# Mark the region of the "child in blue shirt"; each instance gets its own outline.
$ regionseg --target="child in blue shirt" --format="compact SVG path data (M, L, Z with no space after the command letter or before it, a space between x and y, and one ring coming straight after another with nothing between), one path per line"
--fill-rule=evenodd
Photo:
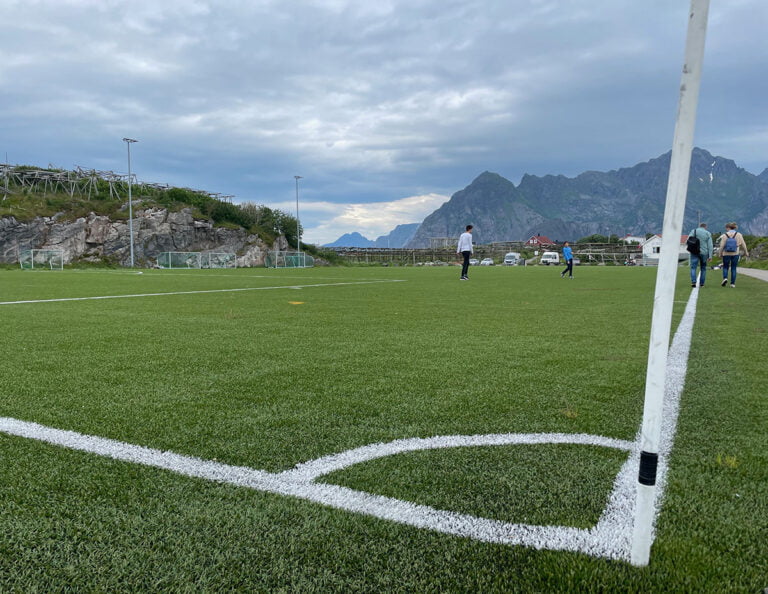
M566 268L561 272L561 277L565 277L566 271L569 275L569 278L573 279L573 255L571 247L569 246L569 242L566 241L563 246L562 250L563 258L566 264Z

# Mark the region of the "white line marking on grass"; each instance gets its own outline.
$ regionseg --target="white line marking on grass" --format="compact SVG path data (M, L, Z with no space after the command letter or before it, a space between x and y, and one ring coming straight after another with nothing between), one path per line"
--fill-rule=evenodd
M202 271L198 273L192 272L186 272L187 269L146 269L142 271L124 270L102 270L74 269L61 271L65 274L102 274L125 275L135 275L140 273L144 273L155 278L165 277L170 278L181 276L191 276L199 278L205 278L218 277L231 279L236 278L248 279L259 278L267 278L275 280L299 278L306 279L308 275L284 275L279 273L273 274L255 274L245 273L244 271L254 269L238 268L236 269L227 269L234 272L230 274L226 274L219 272L209 272L213 269L196 269ZM333 277L319 276L311 275L314 280L343 280L349 277ZM371 280L392 280L390 279L368 279Z
M10 434L121 460L168 470L185 475L308 500L335 508L453 535L494 543L529 546L537 549L564 550L629 562L630 556L640 444L639 433L634 442L593 435L560 433L466 435L403 439L365 446L299 464L291 470L275 473L209 461L90 435L52 428L11 418L0 418L0 431ZM607 447L629 452L628 458L617 475L605 509L594 527L587 529L563 526L546 526L511 523L442 510L339 486L314 482L324 475L360 463L387 456L421 450L442 448L516 445L521 444L575 444ZM656 514L660 509L679 408L679 400L684 384L697 298L694 290L675 335L668 358L668 375L658 467Z
M359 281L349 282L325 283L298 285L271 286L263 287L251 287L220 289L185 291L164 292L120 295L93 296L87 297L58 298L34 300L25 300L0 302L0 305L7 305L28 304L62 302L96 300L131 298L184 295L250 291L267 290L290 289L299 289L321 287L359 285L383 283L406 282L405 280L399 279L391 279L389 280Z
M630 451L634 446L634 442L584 434L540 433L534 434L509 434L461 435L401 439L386 443L372 444L298 464L295 468L283 472L279 475L291 481L309 482L329 473L360 463L397 454L422 450L462 447L491 446L531 444L567 444L596 445Z
M501 434L482 436L441 436L432 438L399 440L385 444L374 444L340 454L332 462L328 457L303 465L295 470L276 474L250 468L233 466L71 431L57 429L11 418L0 418L0 431L110 458L168 470L184 475L250 488L271 493L296 497L336 508L454 535L503 544L519 544L549 549L578 550L607 556L602 542L592 542L589 531L573 528L515 524L447 511L334 485L312 482L320 475L368 460L397 453L438 448L539 443L569 443L599 445L625 450L633 449L634 443L597 436L553 434Z
M695 290L691 294L679 324L668 353L665 393L664 397L662 422L658 454L659 458L657 472L656 517L660 510L665 487L668 468L668 460L673 446L680 406L680 400L685 384L689 354L699 292ZM636 439L639 453L641 438L639 432ZM633 488L636 487L636 474L633 478Z

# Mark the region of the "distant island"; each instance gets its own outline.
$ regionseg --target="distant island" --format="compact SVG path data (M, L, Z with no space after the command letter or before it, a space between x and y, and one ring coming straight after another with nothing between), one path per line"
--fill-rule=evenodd
M368 239L359 233L355 232L344 234L332 243L324 244L323 247L335 248L340 247L371 248L402 248L411 240L419 227L420 223L400 224L388 234L380 236L375 240Z

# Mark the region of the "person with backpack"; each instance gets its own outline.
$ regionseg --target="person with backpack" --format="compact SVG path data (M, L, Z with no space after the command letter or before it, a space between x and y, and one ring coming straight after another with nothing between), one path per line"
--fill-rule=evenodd
M687 241L687 248L690 254L690 265L691 287L696 289L698 275L698 287L704 287L706 278L707 264L713 254L713 242L711 233L707 229L707 223L700 223L699 227L692 230Z
M728 282L729 269L730 271L730 287L735 288L737 272L737 267L739 260L741 250L747 258L749 256L745 241L741 233L737 232L737 225L734 221L725 225L726 231L720 236L719 250L722 260L723 280L722 278L721 286L725 287Z

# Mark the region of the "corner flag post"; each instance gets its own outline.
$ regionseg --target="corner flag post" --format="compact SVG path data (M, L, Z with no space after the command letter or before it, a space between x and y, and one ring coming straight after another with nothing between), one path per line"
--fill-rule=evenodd
M656 282L646 378L644 411L641 434L641 449L631 555L631 564L645 567L649 562L652 541L656 491L656 478L666 376L666 370L680 241L687 191L707 23L709 0L691 0L685 54L671 158L662 234L662 242Z

